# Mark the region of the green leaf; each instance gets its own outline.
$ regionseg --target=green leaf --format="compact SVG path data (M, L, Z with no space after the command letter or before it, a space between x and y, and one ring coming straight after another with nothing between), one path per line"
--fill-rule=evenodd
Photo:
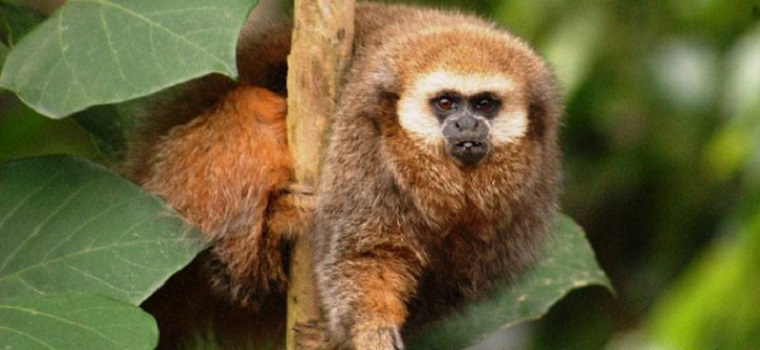
M0 66L1 68L4 64L6 59L9 52L9 48L4 44L0 42Z
M136 126L136 121L134 117L126 113L122 113L118 105L103 105L89 108L72 116L82 127L90 133L92 139L98 150L110 160L116 162L123 160L127 150L127 136L132 129Z
M597 263L592 249L587 241L581 228L566 216L559 216L555 222L555 238L548 243L536 264L513 283L491 299L469 305L461 312L454 314L433 330L410 340L409 349L458 349L476 344L495 331L522 322L539 318L549 311L550 307L573 289L591 285L599 285L612 289L610 282Z
M90 134L79 125L74 119L54 120L40 115L24 104L14 95L10 92L0 90L0 98L2 102L0 122L0 163L10 160L43 155L63 153L75 155L101 163L103 159L93 146Z
M0 85L16 92L23 101L42 114L55 118L60 118L90 106L119 102L150 94L172 85L214 72L236 77L235 46L239 31L255 1L247 0L131 0L70 0L21 41L9 55L0 77Z
M199 234L160 200L103 167L71 156L49 156L10 162L0 167L0 275L0 300L19 296L70 291L105 295L138 305L155 291L168 277L188 263L203 247L198 240Z
M18 298L0 302L0 348L5 349L43 350L58 349L65 350L78 349L154 349L157 343L158 333L156 324L152 317L137 307L101 296L73 294L68 293Z
M30 9L12 4L0 3L0 23L2 27L0 30L3 34L1 40L9 46L12 47L35 27L45 19L44 16Z

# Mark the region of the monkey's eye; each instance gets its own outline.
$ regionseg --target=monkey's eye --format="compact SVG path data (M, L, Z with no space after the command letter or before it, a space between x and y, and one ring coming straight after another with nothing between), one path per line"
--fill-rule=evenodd
M476 101L474 105L474 109L478 112L486 113L491 112L496 108L497 103L493 98L489 97L485 97Z
M457 106L457 104L455 100L449 97L445 96L436 99L434 102L435 105L439 110L449 112L447 111L455 110Z

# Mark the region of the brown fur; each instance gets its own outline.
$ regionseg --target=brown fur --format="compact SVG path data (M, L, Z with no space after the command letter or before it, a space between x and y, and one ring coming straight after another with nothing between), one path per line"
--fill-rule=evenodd
M151 165L145 177L134 180L146 189L161 196L199 229L213 245L212 251L224 268L222 276L216 276L215 283L230 291L233 297L247 306L254 295L268 293L273 288L280 292L284 289L287 274L280 255L284 242L279 231L266 230L264 226L267 210L274 201L288 199L280 194L290 180L292 163L287 148L284 121L286 109L285 100L266 90L243 86L231 91L212 109L188 123L174 128L156 146L157 151L149 161ZM262 154L258 157L244 156L250 154Z
M467 301L484 297L530 262L539 243L547 237L549 221L555 209L560 166L556 140L561 109L550 70L524 42L480 19L466 15L404 6L361 4L357 7L354 51L335 115L330 145L325 156L322 181L312 235L314 275L326 324L298 325L304 336L297 341L304 349L402 349L402 337L414 333ZM201 229L214 247L195 264L208 267L202 272L190 269L177 277L145 305L158 317L164 347L185 334L189 317L170 316L175 309L187 310L190 314L222 321L229 318L202 306L221 307L230 313L234 326L270 327L281 331L288 235L302 231L314 205L308 191L292 184L290 159L285 142L283 99L254 85L285 95L283 87L290 32L288 24L262 27L250 23L239 43L240 84L218 76L206 77L174 91L175 98L152 110L130 153L124 171L133 180L161 196ZM515 142L493 146L488 156L475 168L461 168L452 161L441 144L423 144L398 124L397 104L415 77L440 68L463 74L507 73L516 87L506 102L529 110L528 132ZM204 302L212 294L202 280L211 279L216 295L221 291L258 313L243 314L222 301ZM203 292L197 295L188 292L195 287Z
M238 319L252 327L259 325L282 330L280 325L251 319L220 299L232 299L239 305L261 314L270 313L273 308L282 314L281 299L287 285L287 236L302 229L309 221L313 205L307 190L291 184L292 163L288 152L284 125L286 108L284 99L264 89L245 86L230 91L214 107L187 123L173 128L153 146L157 151L149 160L144 176L132 179L148 190L162 197L200 230L212 245L209 253L186 272L174 279L145 306L158 317L162 332L162 346L168 346L190 336L190 331L207 331L203 325L210 322L227 329L236 325L231 320ZM211 281L211 286L186 284L191 281ZM198 290L176 290L183 285ZM167 310L165 303L175 306ZM270 320L283 318L266 316ZM217 312L209 311L212 304Z
M315 275L330 339L340 347L360 349L397 349L402 347L398 334L411 334L462 303L485 296L520 270L532 259L537 245L547 237L549 221L555 209L559 164L555 133L561 112L550 70L525 43L490 24L468 16L400 6L364 5L357 13L357 33L353 64L345 79L345 96L340 98L330 146L327 150L313 236ZM516 86L507 103L520 105L530 112L527 134L515 142L494 147L486 159L474 168L459 168L446 154L442 144L423 145L398 124L397 103L415 77L441 68L461 74L482 74L507 73Z

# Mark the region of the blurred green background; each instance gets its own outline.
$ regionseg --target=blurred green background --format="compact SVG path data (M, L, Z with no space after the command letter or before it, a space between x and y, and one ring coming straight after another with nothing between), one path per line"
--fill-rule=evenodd
M479 12L528 40L555 68L566 100L566 117L562 135L565 163L564 210L585 228L602 266L607 271L619 294L614 297L600 287L578 290L555 306L548 316L519 330L520 341L510 348L541 349L628 349L719 350L760 348L760 3L756 0L713 0L613 1L591 0L493 0L489 1L414 1ZM8 92L0 93L0 161L46 153L70 153L105 162L93 147L89 135L72 119L53 121L33 113Z

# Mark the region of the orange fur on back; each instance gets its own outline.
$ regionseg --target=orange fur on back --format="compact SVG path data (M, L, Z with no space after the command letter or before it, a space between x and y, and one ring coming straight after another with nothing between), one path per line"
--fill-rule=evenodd
M282 237L266 237L266 211L275 195L289 183L292 170L291 160L287 147L285 124L286 104L284 99L265 89L247 86L242 86L231 91L215 106L187 124L174 127L153 147L159 151L149 159L150 168L145 178L137 180L145 189L162 197L200 230L213 245L214 257L222 263L214 269L222 269L222 277L214 276L216 285L230 289L234 298L247 303L252 291L263 295L273 287L279 289L284 288L286 275L281 256Z

